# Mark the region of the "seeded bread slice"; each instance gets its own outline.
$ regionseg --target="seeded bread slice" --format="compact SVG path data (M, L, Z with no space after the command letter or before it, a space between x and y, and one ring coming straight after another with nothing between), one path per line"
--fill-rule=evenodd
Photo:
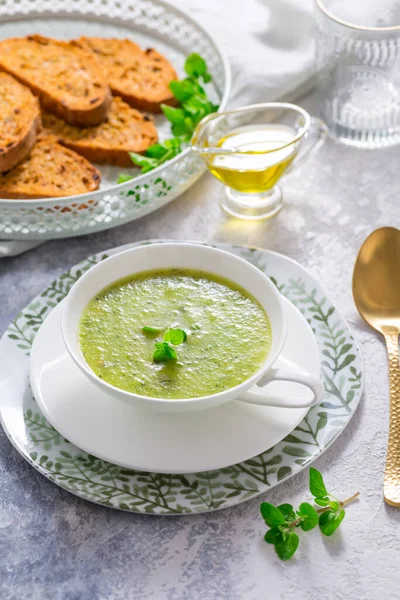
M152 48L143 50L135 43L127 39L108 39L92 37L83 37L77 41L89 48L95 53L100 65L105 69L108 82L113 94L121 97L132 107L156 113L161 112L160 103L172 104L177 103L168 87L169 82L178 78L174 69L167 59Z
M81 194L95 191L99 188L100 180L100 175L97 169L81 156L57 143L56 139L52 136L45 136L36 143L31 152L20 164L7 173L0 174L0 198L11 199L35 199L59 197Z
M157 130L152 120L128 105L120 98L114 97L106 120L100 126L88 128L78 128L68 124L57 116L47 113L43 113L43 122L45 129L55 135L60 143L77 152L92 162L118 165L124 167L133 166L128 153L130 151L142 153L157 141Z
M58 41L38 35L34 35L24 38L13 38L0 41L0 69L10 73L23 84L28 86L40 100L43 108L58 115L69 123L79 126L87 126L96 125L102 122L106 116L111 99L111 94L101 67L87 48L83 49L77 42Z
M41 120L39 102L29 89L21 84L7 73L0 72L0 173L10 170L28 154L36 141L37 134L41 127Z

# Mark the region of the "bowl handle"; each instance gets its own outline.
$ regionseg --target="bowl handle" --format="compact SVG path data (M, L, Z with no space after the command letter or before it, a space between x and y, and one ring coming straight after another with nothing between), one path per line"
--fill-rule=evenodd
M308 408L320 402L323 396L324 390L322 382L318 377L300 369L297 365L284 357L279 357L280 366L272 367L267 374L261 377L257 384L241 395L237 400L253 404L275 407L294 408ZM313 395L311 399L307 399L299 397L295 397L275 396L268 393L267 388L269 383L280 380L295 382L308 388L312 391Z

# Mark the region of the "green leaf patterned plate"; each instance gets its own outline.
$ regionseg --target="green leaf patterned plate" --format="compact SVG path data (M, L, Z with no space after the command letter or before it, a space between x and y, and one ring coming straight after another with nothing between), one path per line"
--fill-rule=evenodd
M181 475L169 475L136 471L110 464L84 452L63 438L46 420L37 407L29 386L29 355L33 340L42 322L52 309L64 298L75 281L93 265L112 254L131 246L153 243L149 241L118 248L95 255L76 265L53 282L22 311L10 325L0 343L0 416L3 427L11 442L25 459L42 474L63 488L85 499L104 505L134 512L172 515L205 512L232 506L266 491L299 471L316 459L341 433L353 415L362 395L363 378L360 351L347 325L316 280L300 265L283 256L269 251L226 245L217 245L247 260L265 272L273 281L281 292L302 312L314 331L320 351L325 388L325 395L321 403L310 410L305 418L293 432L271 449L247 461L214 471Z

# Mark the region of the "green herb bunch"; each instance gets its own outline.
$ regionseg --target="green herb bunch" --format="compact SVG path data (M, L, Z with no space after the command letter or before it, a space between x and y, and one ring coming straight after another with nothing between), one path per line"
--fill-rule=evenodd
M266 542L274 545L276 552L280 559L287 560L293 556L299 545L299 536L295 533L295 529L300 527L303 531L310 531L318 525L323 535L331 536L340 525L345 516L344 506L348 504L359 496L358 492L346 500L340 501L327 491L321 473L316 469L311 467L309 471L309 487L314 499L314 503L322 508L317 509L307 502L301 504L296 512L291 504L283 504L276 507L268 502L262 502L260 506L260 512L266 523L270 528L266 533L264 538Z
M178 359L177 352L174 346L178 346L187 341L187 334L183 329L173 328L168 330L164 333L163 342L155 341L155 347L153 355L153 362L157 363L175 361ZM163 329L147 326L143 326L142 331L147 337L157 337L163 330Z
M217 111L218 107L209 100L201 82L206 83L211 82L211 77L204 60L199 54L193 53L185 61L184 69L188 76L184 80L170 82L169 87L179 104L177 108L162 104L161 108L166 118L170 121L173 137L162 142L158 142L149 147L143 156L130 151L129 155L133 163L141 168L141 172L145 173L150 171L179 154L182 150L182 144L190 140L196 126L203 117ZM123 183L133 178L130 174L119 174L118 183Z

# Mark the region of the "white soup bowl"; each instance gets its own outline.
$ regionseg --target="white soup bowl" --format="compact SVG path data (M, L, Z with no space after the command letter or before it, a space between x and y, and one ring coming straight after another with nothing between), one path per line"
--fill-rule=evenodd
M62 331L65 344L70 355L81 370L93 383L112 398L129 404L160 411L171 411L178 412L209 408L235 399L245 402L267 406L294 408L310 407L321 400L323 393L322 381L281 356L287 333L287 319L284 300L274 285L265 274L248 262L228 252L197 244L183 243L159 243L132 248L114 255L94 266L74 284L64 302L62 321ZM256 372L245 381L231 388L211 395L194 398L171 399L143 396L120 389L99 378L91 369L85 360L80 347L78 332L82 315L89 302L103 289L119 279L145 271L174 268L199 270L223 277L242 287L258 301L269 317L272 333L272 343L267 357ZM279 380L295 382L310 389L312 393L303 394L298 397L271 395L268 390L268 383Z

